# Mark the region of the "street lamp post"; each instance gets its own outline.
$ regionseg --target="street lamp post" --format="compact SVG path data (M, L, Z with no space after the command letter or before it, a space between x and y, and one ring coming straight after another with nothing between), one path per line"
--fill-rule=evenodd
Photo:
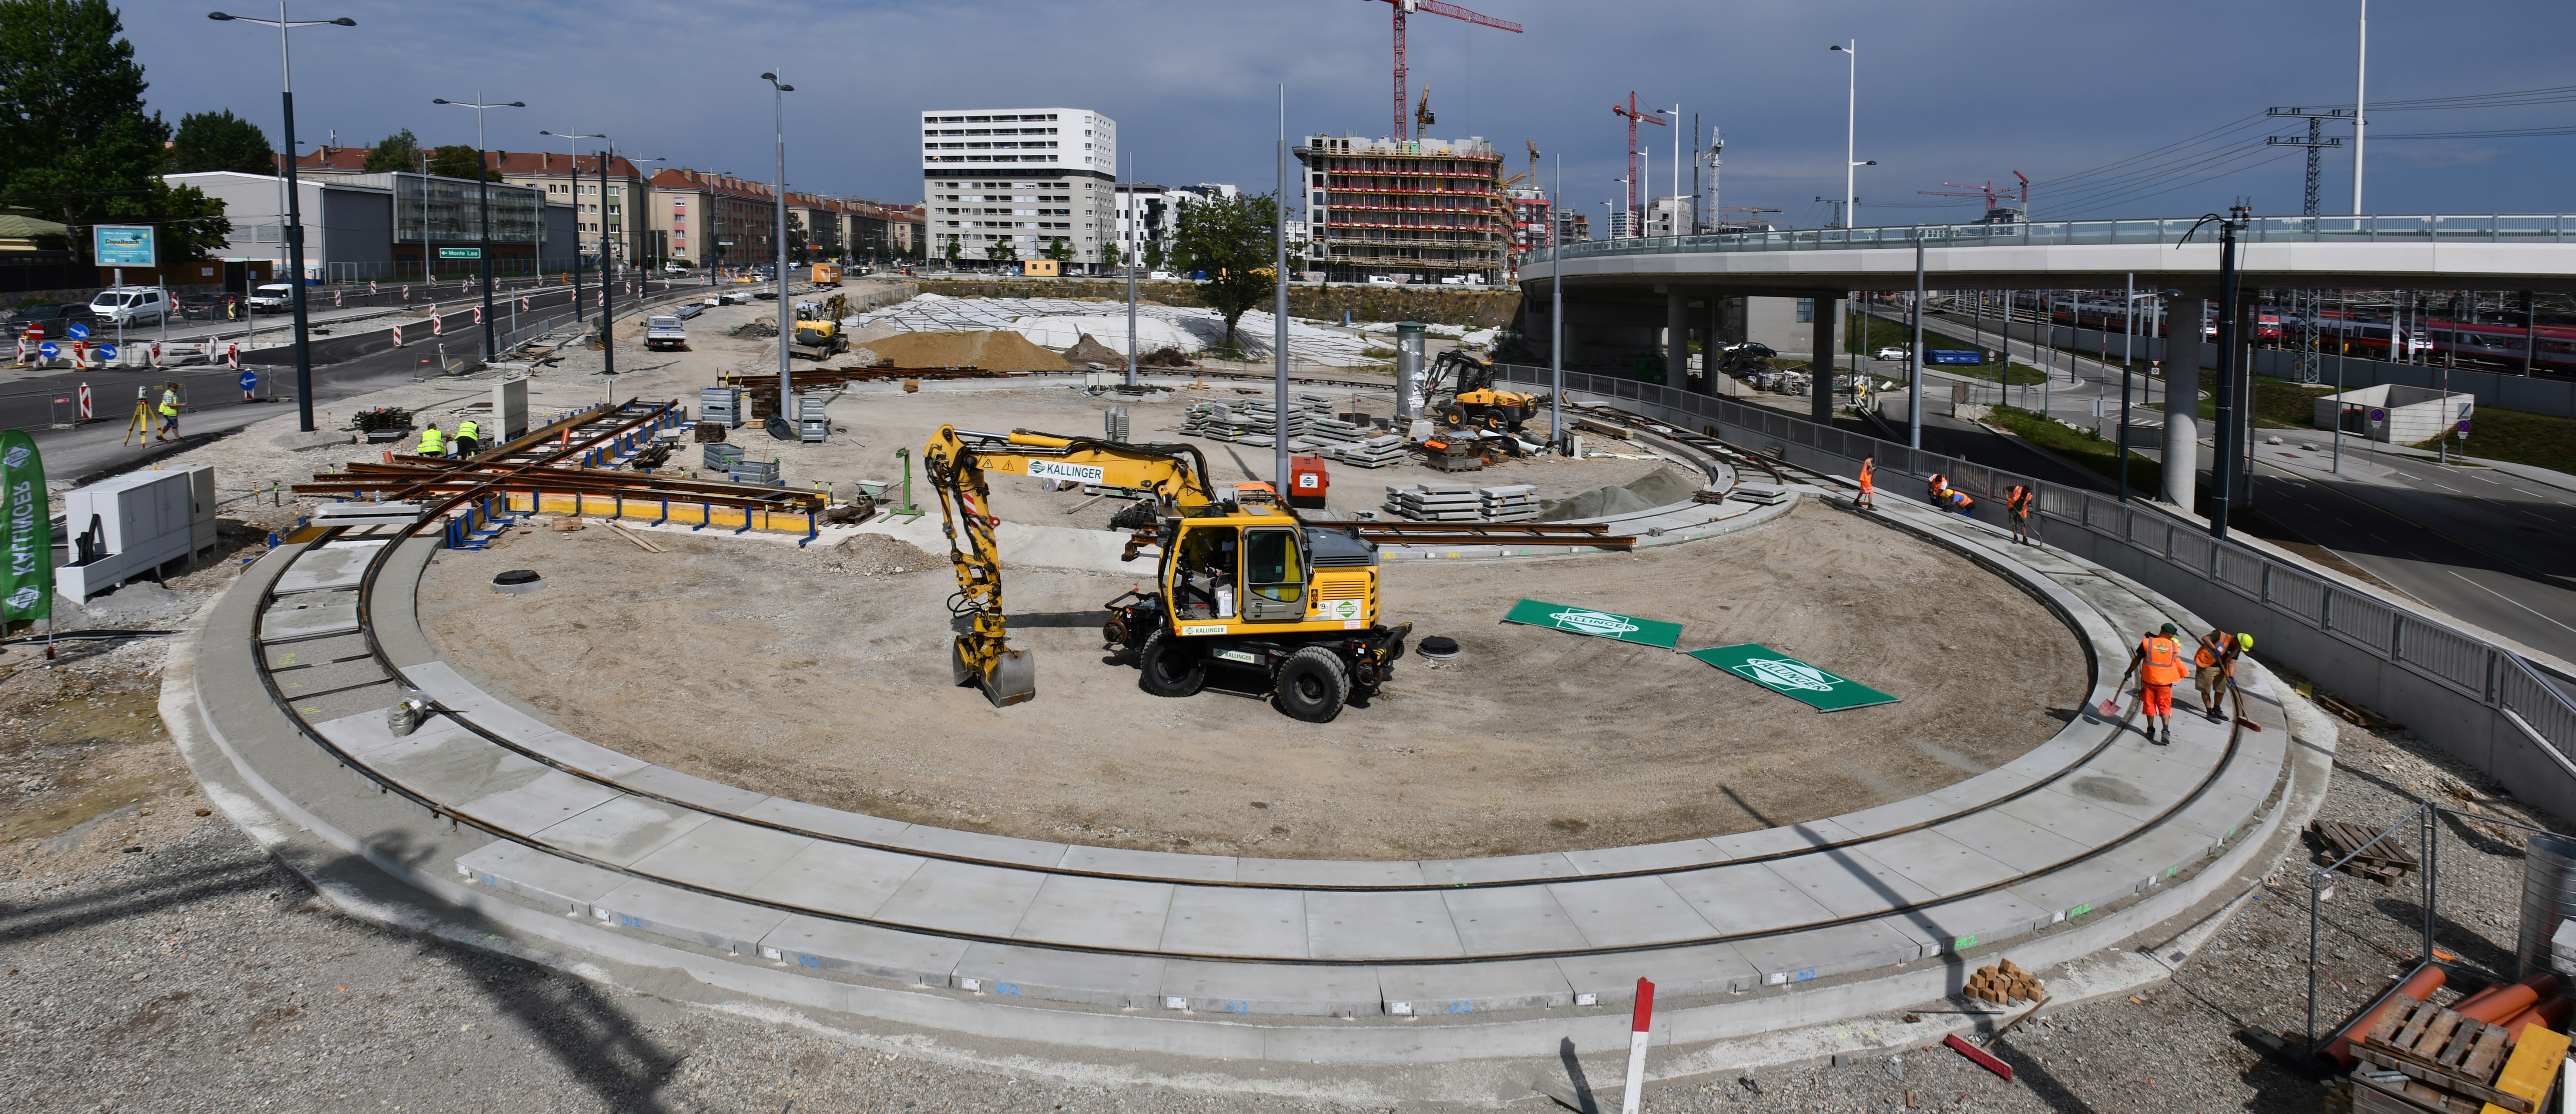
M454 102L441 98L433 99L433 104L466 107L475 110L477 119L478 185L478 209L480 213L480 246L478 250L483 291L484 351L486 364L497 360L496 340L497 320L493 305L493 278L492 274L488 182L492 170L485 165L487 160L483 115L484 110L493 107L526 108L525 102L483 103L478 92L478 102ZM424 235L424 253L430 249Z
M1856 225L1852 211L1852 199L1855 192L1854 169L1863 163L1855 161L1856 153L1856 79L1857 69L1856 38L1846 44L1830 46L1829 50L1846 53L1849 75L1847 79L1847 120L1846 187L1844 198L1844 221L1846 229Z
M575 234L572 240L572 307L576 321L580 320L582 303L581 278L582 267L579 250L579 228L582 204L579 200L578 142L585 139L605 139L599 135L556 133L542 129L539 135L567 139L572 163L568 176L572 185L572 202L576 218ZM541 209L539 216L541 222L544 218ZM604 196L601 203L604 208Z
M780 390L780 418L791 433L796 429L795 401L790 363L793 322L788 295L787 207L784 178L783 93L795 90L792 85L782 83L775 72L765 72L760 77L773 86L776 208L776 285L779 320L778 355Z
M219 11L208 14L214 21L240 21L278 28L280 34L284 153L283 162L287 196L286 237L293 276L293 312L295 361L300 431L309 432L315 430L311 382L311 366L299 190L294 152L296 147L288 35L291 29L325 24L354 27L356 22L348 17L299 21L288 19L285 0L280 0L277 20L235 16Z

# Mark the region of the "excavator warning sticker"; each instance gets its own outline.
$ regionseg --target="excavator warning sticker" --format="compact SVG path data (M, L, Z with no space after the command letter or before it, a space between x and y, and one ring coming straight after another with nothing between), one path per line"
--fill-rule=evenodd
M1032 459L1028 462L1027 473L1030 477L1075 481L1089 483L1101 483L1105 478L1105 466L1084 465L1041 459Z
M1677 644L1683 626L1674 623L1524 599L1518 602L1504 618L1507 623L1546 627L1573 633L1669 648Z
M1899 699L1757 644L1749 643L1688 652L1691 656L1785 696L1804 702L1823 712L1895 702Z

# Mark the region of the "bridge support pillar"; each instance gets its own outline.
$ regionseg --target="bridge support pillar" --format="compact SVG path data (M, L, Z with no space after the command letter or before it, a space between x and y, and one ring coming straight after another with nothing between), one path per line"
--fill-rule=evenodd
M1665 336L1665 386L1677 389L1687 389L1690 332L1687 293L1678 288L1667 288L1665 296L1667 300Z
M2170 300L2166 313L2164 439L2162 481L2163 499L2187 513L2195 513L2198 442L2199 383L2203 348L2201 333L2208 299L2186 297Z
M1835 397L1833 386L1836 358L1841 346L1836 333L1844 309L1838 292L1818 292L1813 301L1811 371L1811 420L1821 425L1832 425Z

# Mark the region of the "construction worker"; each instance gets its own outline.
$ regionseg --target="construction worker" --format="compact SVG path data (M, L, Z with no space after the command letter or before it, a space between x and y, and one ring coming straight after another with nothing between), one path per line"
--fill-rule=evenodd
M1946 505L1950 486L1946 477L1938 473L1934 473L1927 478L1927 501L1938 507Z
M178 426L179 409L183 404L180 400L175 382L166 383L157 409L159 417L159 428L155 441L179 440L180 436Z
M2213 722L2223 722L2220 706L2229 684L2234 679L2234 664L2237 653L2236 639L2224 631L2212 629L2200 639L2193 658L2195 686L2204 704L2205 715Z
M417 449L417 455L428 457L443 457L447 454L441 431L434 423L424 428Z
M1947 509L1955 511L1964 517L1973 517L1973 501L1967 492L1951 489L1947 493Z
M456 428L453 438L455 454L460 457L472 457L479 453L479 424L470 418L461 421Z
M1864 459L1858 475L1859 495L1854 504L1855 509L1874 509L1874 475L1875 471L1874 456Z
M2141 682L2140 699L2148 722L2146 730L2150 743L2169 745L2171 741L2172 689L2186 674L2177 626L2165 622L2160 631L2145 636L2133 656L2130 668L2138 672ZM2156 728L2159 718L2164 722L2161 738Z
M2029 514L2035 496L2026 486L2017 484L2008 489L2006 496L2007 514L2014 541L2020 544L2031 545L2029 533Z

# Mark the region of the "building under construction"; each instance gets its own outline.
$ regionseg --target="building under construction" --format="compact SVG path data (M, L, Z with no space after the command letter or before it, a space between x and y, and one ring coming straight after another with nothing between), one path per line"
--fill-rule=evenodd
M1294 149L1305 168L1312 264L1333 281L1361 281L1375 277L1420 282L1459 280L1499 283L1514 240L1511 207L1502 191L1501 158L1483 138L1396 140L1315 135Z

